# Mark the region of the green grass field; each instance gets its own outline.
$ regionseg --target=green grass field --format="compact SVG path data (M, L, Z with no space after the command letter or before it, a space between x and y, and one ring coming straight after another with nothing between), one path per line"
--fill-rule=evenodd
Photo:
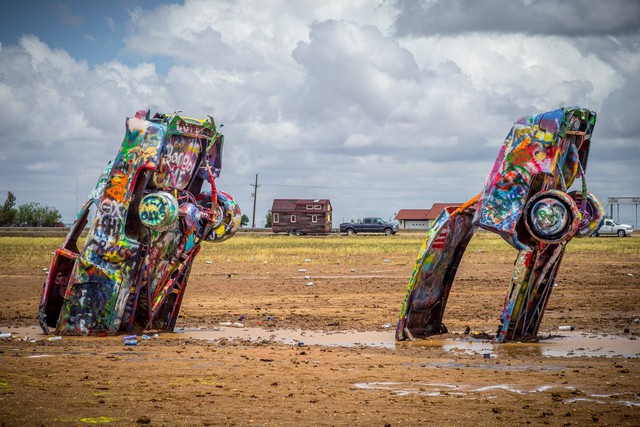
M224 243L204 243L198 258L221 262L230 259L237 262L259 262L280 263L286 265L299 263L302 258L331 260L349 256L406 257L413 259L417 256L424 237L422 233L400 234L393 236L344 236L334 235L323 237L315 237L240 233ZM65 240L57 237L0 237L0 273L41 270L49 266L53 251ZM592 256L602 253L631 255L640 258L640 237L634 236L630 238L607 237L574 239L568 244L567 253L582 253ZM516 257L515 249L493 233L482 232L476 234L469 244L468 250L485 252Z

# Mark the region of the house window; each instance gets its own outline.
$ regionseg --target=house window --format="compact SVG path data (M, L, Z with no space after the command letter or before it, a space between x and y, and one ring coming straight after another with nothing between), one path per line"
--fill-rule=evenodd
M318 215L312 215L311 218L312 223L317 223L318 221Z
M315 205L312 207L316 210L321 210L321 205Z
M273 213L273 223L279 223L279 213Z
M312 210L313 209L313 205L306 205L306 209L308 210Z
M290 220L291 223L296 223L296 215L291 215Z

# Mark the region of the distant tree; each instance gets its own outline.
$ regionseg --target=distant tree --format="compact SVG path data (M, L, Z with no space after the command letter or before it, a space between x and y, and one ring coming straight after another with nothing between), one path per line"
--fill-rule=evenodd
M38 204L34 202L29 203L18 206L18 210L17 215L15 222L15 226L26 227L24 226L34 227L36 226L35 211Z
M249 221L249 217L245 214L243 214L241 218L241 222L240 226L242 227L248 225Z
M265 228L269 228L272 227L272 214L271 210L268 210L265 219Z
M0 226L13 226L17 215L17 211L14 207L16 199L14 194L9 191L7 195L7 198L4 203L0 209Z
M45 206L39 206L38 211L37 218L41 223L43 227L53 227L60 223L62 219L62 215L60 213L56 208Z
M47 206L43 206L38 203L32 202L18 206L16 218L13 225L24 227L52 227L59 223L62 218L61 214L57 209Z

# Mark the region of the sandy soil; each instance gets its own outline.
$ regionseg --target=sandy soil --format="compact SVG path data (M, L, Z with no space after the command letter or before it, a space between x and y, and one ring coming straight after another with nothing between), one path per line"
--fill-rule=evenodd
M420 343L398 343L393 349L356 345L344 347L281 344L270 340L201 340L179 333L161 333L158 339L141 340L138 346L125 346L121 337L95 338L66 337L50 342L34 327L44 274L13 271L0 275L0 329L21 328L14 338L0 340L0 426L152 425L161 426L258 425L501 425L640 425L640 357L550 357L536 351L537 344L513 344L497 348L487 359L482 352L450 351L441 339L465 342L476 332L494 333L515 256L471 251L464 258L450 296L444 321L452 333ZM418 247L414 255L352 256L306 260L279 266L265 261L208 263L206 257L197 258L184 301L178 328L220 328L219 322L242 320L244 326L263 328L267 338L270 330L291 329L331 331L390 331L395 325ZM560 325L572 325L587 336L616 335L635 345L640 327L640 261L636 255L598 253L596 257L567 252L541 328L541 338L556 334ZM472 335L461 333L469 325Z

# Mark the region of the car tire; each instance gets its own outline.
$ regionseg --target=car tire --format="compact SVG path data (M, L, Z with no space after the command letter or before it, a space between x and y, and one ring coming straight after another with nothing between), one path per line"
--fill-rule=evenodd
M301 230L295 230L294 233L295 236L301 236L303 234Z
M575 235L579 228L580 224L580 214L577 206L575 202L568 194L558 190L551 190L540 192L529 199L525 206L523 215L526 228L532 237L538 241L545 243L552 244L560 243L568 240Z
M604 207L595 195L589 192L588 191L584 206L584 212L582 209L583 202L582 191L573 191L567 194L575 201L581 213L581 220L580 225L575 237L588 237L593 235L597 235L597 231L604 221L605 212Z
M392 229L388 228L385 228L384 233L385 235L389 236L393 234L393 233Z
M346 234L350 236L352 236L356 234L354 230L355 229L349 228L346 230Z
M212 242L223 242L234 236L240 227L241 219L241 212L235 200L227 193L219 190L217 194L218 208L218 219L213 228L206 237L206 240ZM202 193L198 197L198 204L210 209L212 204L211 195L207 193ZM201 228L206 224L206 220L201 220ZM222 229L218 228L223 225Z
M618 230L617 235L620 237L626 237L626 234L624 230Z

